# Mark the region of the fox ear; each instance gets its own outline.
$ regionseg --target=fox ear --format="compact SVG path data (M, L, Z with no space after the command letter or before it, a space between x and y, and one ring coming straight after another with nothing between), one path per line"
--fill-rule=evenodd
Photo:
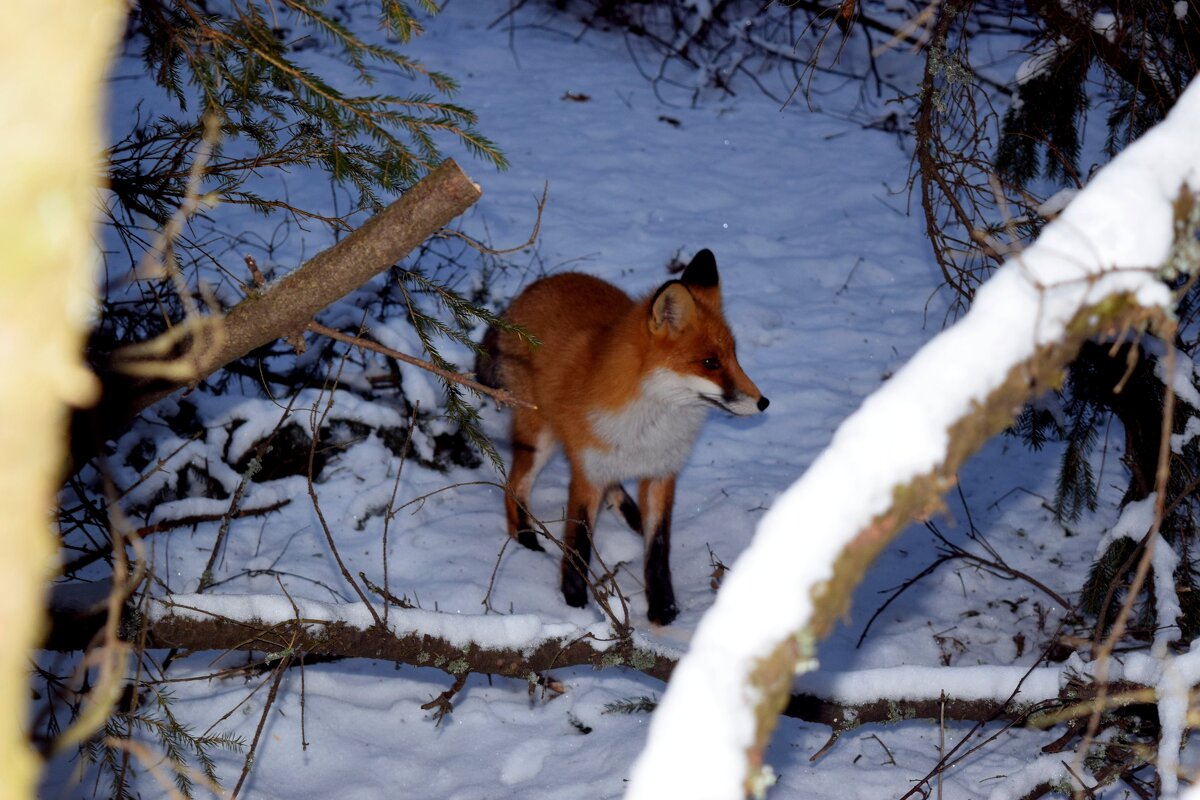
M709 249L701 249L693 258L682 274L681 281L687 285L706 289L719 287L719 279L715 257Z
M685 285L678 281L670 281L662 286L656 294L651 304L649 326L652 333L656 335L676 335L690 324L696 312L695 301Z

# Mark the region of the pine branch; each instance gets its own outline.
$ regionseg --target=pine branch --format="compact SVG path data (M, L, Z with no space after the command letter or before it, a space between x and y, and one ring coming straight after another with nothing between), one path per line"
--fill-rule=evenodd
M1120 42L1111 40L1105 31L1093 27L1091 20L1074 14L1069 8L1056 0L1030 0L1027 6L1057 35L1071 41L1084 41L1093 50L1099 59L1139 93L1151 105L1157 110L1157 118L1161 119L1177 98L1177 92L1157 80L1154 70L1137 55L1127 53ZM1132 52L1139 53L1140 49L1136 43L1128 43Z

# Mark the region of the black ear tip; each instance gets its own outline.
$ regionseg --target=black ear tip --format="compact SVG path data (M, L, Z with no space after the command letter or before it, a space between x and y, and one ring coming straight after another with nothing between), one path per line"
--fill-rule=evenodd
M681 277L683 282L692 285L706 287L716 286L719 282L715 257L709 249L705 248L696 253Z

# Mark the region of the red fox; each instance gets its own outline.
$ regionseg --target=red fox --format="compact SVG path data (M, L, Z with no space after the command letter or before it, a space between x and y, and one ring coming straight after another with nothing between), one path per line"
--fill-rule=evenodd
M600 505L607 500L645 540L645 584L650 622L666 626L678 615L669 566L670 530L677 472L684 466L709 407L744 417L767 409L768 402L737 362L734 339L725 320L715 258L707 248L696 255L678 280L670 280L649 296L637 302L611 284L586 274L566 273L537 280L515 298L503 317L542 342L536 347L513 332L492 327L485 336L477 372L482 383L505 388L538 408L514 408L511 424L512 458L506 501L508 534L530 549L542 550L526 510L534 479L560 443L571 469L561 574L562 595L569 606L584 607L587 602L591 536ZM620 483L628 479L639 479L638 503L634 503Z

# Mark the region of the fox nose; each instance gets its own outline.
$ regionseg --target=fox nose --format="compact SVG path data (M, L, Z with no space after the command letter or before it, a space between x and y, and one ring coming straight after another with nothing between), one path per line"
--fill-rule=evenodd
M769 405L769 401L767 397L762 396L757 403L757 407L760 412L765 411Z

